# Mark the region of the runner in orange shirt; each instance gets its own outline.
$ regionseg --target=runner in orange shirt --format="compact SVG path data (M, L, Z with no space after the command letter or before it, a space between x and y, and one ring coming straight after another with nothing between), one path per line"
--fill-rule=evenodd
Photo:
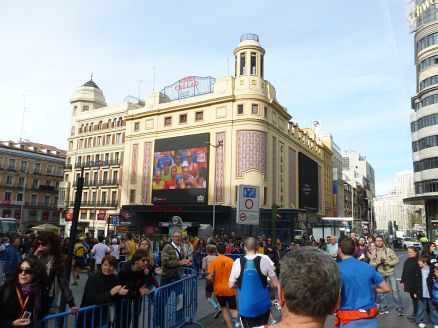
M208 273L207 280L213 280L213 285L214 293L220 306L222 309L224 320L228 328L237 328L241 326L237 318L236 294L236 290L228 287L228 283L234 261L230 258L224 255L226 250L225 243L217 243L217 250L219 255L211 260L208 269Z

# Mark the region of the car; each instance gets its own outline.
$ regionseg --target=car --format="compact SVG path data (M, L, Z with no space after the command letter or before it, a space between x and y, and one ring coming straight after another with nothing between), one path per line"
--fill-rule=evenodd
M422 244L418 241L410 237L403 237L402 236L401 241L402 248L407 249L408 247L412 247L412 246L417 248L418 249L422 249Z

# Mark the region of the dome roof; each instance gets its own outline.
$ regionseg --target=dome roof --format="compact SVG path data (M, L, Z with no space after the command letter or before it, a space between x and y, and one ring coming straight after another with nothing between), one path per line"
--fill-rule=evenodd
M82 86L88 87L92 87L96 88L100 90L100 89L97 85L92 79L92 78Z

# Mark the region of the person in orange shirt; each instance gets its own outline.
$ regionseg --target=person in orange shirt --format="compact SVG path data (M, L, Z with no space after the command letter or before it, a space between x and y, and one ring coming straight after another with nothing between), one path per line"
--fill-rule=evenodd
M217 243L217 250L219 255L211 260L208 269L207 280L212 281L213 279L213 287L216 298L222 310L224 320L228 328L238 327L239 323L237 316L236 290L229 288L228 283L234 261L230 258L224 255L226 250L225 243Z

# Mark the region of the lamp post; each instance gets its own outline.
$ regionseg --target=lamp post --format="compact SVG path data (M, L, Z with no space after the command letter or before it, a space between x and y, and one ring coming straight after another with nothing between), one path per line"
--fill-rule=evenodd
M97 237L96 231L96 227L97 211L96 207L99 183L99 173L100 161L96 161L97 165L97 178L95 182L96 184L96 188L94 200L94 210L93 227L93 231L94 229L93 236L96 237Z
M216 204L216 187L217 183L216 179L217 161L217 150L218 148L223 146L223 141L221 140L215 145L214 145L209 142L205 142L205 144L207 144L210 146L215 148L215 152L214 171L214 179L213 202L213 212L212 217L213 215L212 222L213 233L215 229Z
M23 215L25 199L25 195L26 179L27 175L26 174L26 170L23 171L24 177L22 193L22 197L20 213L20 218L18 231L21 232L22 232L22 225Z

